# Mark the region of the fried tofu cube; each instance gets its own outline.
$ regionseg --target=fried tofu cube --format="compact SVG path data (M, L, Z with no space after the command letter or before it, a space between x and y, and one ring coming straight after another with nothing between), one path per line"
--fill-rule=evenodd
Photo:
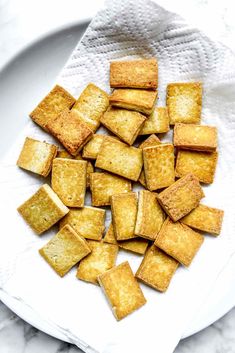
M145 135L159 133L165 133L169 131L170 130L169 121L168 111L167 107L156 107L153 111L151 115L147 118L142 127L139 133L139 135Z
M52 120L57 117L57 115L66 109L70 109L76 101L74 97L73 97L63 88L58 85L56 85L42 101L38 105L30 114L31 119L45 130L47 131L47 124Z
M88 240L88 244L91 250L90 254L82 260L80 262L78 266L77 273L77 278L81 280L93 283L98 284L97 277L105 272L115 266L115 264L118 252L118 246L113 244L109 244L101 241L100 242L96 241Z
M155 146L161 144L161 142L157 136L153 134L151 135L138 146L142 149L146 147ZM140 184L147 188L145 175L144 170L144 168L143 167L138 181L140 182Z
M200 82L189 82L187 83L172 83L167 86L167 104L170 121L170 124L173 125L176 123L190 123L194 124L200 123L201 116L202 98L202 86Z
M110 197L115 194L130 192L132 188L131 182L128 180L118 176L112 174L101 172L91 173L91 190L92 202L92 206L106 206L110 205Z
M131 110L134 110L144 114L149 115L152 113L158 95L157 91L146 90L134 89L123 89L119 88L121 89L115 89L111 95L109 99L110 105Z
M18 159L17 164L19 167L37 174L41 175L45 177L50 173L53 159L56 157L57 151L57 146L44 142L39 141L28 137L26 137L24 144Z
M174 146L180 148L192 150L203 151L211 152L216 150L217 146L217 129L216 127L191 124L187 124L177 123L174 127Z
M204 196L204 194L197 177L192 174L188 174L181 178L169 187L157 195L158 200L165 211L171 218L175 222L186 215L192 210L198 206L200 201Z
M161 142L159 138L154 134L151 134L148 138L143 141L139 146L139 148L143 149L143 148L156 146L160 144L161 144Z
M171 144L161 144L156 146L143 148L144 171L147 187L150 191L155 190L166 187L174 183L175 179L174 162L174 146Z
M152 58L152 59L135 60L127 61L114 61L110 63L110 86L114 88L120 87L133 88L152 89L156 89L158 85L158 65L156 59Z
M111 306L114 315L117 320L121 320L128 315L145 304L146 300L140 287L137 281L134 276L130 266L128 262L126 261L102 274L98 278L99 283L105 294Z
M66 224L71 225L77 233L87 239L96 240L101 240L105 229L105 210L92 207L86 206L80 209L70 209L69 213L61 220L60 225L60 229Z
M137 214L137 195L133 191L128 193L118 194L111 196L111 202L112 220L115 236L118 241L123 240L131 239L137 237L134 233Z
M37 234L41 234L50 228L69 212L69 210L62 202L53 190L46 183L39 188L37 192L33 195L26 201L22 205L18 207L18 211L27 223Z
M140 175L143 163L142 152L140 149L130 146L118 141L105 140L101 146L100 151L97 157L95 166L97 167L118 175L134 181L137 181Z
M161 292L165 292L168 288L172 278L179 264L176 260L169 256L154 245L149 247L135 275L135 277L147 285Z
M106 233L103 239L104 242L112 244L117 244L117 240L116 239L113 228L113 224L111 222Z
M60 142L71 155L76 156L79 152L92 136L93 134L90 128L78 118L77 114L72 111L65 110L57 116L54 120L48 121L47 128L50 133L60 141Z
M65 225L46 245L39 250L39 252L41 255L56 272L56 273L62 277L78 262L90 253L91 251L89 246L85 239L78 235L71 226Z
M109 98L108 94L94 84L90 83L83 91L80 96L77 100L72 109L72 111L76 111L80 119L94 132L97 130L100 124L100 119L103 114L107 109L109 104Z
M139 191L138 209L136 222L135 229L135 234L141 237L151 240L155 240L156 237L161 228L164 221L166 217L164 212L159 204L157 200L157 196L155 193L145 190Z
M142 255L144 254L148 246L148 241L140 238L136 238L136 239L127 240L118 242L119 247L123 249L137 254Z
M61 150L57 152L57 158L75 159L76 160L84 160L80 154L79 154L75 157L74 157L68 153L68 152L64 150ZM86 182L86 187L89 188L90 186L90 174L94 172L94 168L91 162L89 161L87 161L87 165Z
M52 188L56 193L65 205L71 207L83 207L84 205L86 190L86 182L87 162L78 160L60 158L56 158L53 162L51 184L52 184Z
M202 244L205 238L200 234L194 231L190 228L180 222L174 222L169 218L167 218L158 234L154 244L175 259L185 266L189 266Z
M195 229L206 232L215 235L221 234L220 233L223 221L224 211L216 208L209 207L203 204L198 204L200 205L193 210L187 215L181 219L181 222Z
M146 117L140 113L130 110L123 109L112 107L110 107L103 115L100 120L103 125L122 140L128 144L132 145L137 137L146 119Z
M180 177L184 176L189 173L192 173L198 178L200 182L208 184L213 183L215 174L218 156L218 152L210 152L212 153L195 151L180 150L177 155L176 166L175 171L176 177Z
M82 154L83 158L90 159L96 159L99 152L102 144L104 140L116 141L120 141L119 140L117 137L105 135L94 134L93 136L83 148L83 152Z

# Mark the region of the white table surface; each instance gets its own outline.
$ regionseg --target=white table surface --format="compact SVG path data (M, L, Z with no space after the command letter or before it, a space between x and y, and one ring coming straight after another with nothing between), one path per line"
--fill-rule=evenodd
M103 1L99 0L19 0L0 0L0 68L15 54L29 43L47 32L76 21L81 18L89 18L93 16ZM157 0L161 5L181 14L191 22L202 29L209 35L223 42L235 52L235 30L234 13L235 5L234 0ZM0 302L0 353L77 353L82 351L73 346L53 338L39 331L23 321L8 309L5 305ZM180 342L174 353L235 353L235 308L230 313L203 331Z

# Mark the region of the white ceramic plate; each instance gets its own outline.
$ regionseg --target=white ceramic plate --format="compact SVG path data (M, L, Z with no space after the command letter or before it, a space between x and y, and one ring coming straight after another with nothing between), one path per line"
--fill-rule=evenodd
M0 110L0 138L1 156L8 150L17 135L18 131L22 129L26 123L28 118L28 112L33 105L43 96L44 92L50 89L57 75L65 63L69 55L86 28L87 23L78 23L78 24L65 28L59 30L49 34L27 47L10 61L0 72L0 95L1 99ZM183 337L187 337L203 329L218 319L231 309L235 303L235 278L233 278L232 269L235 265L235 257L220 275L214 287L213 293L204 304L197 316L187 329ZM23 319L39 329L59 339L67 340L62 334L49 326L40 318L30 308L11 297L0 291L0 299L12 310ZM14 104L12 104L12 97L14 97Z

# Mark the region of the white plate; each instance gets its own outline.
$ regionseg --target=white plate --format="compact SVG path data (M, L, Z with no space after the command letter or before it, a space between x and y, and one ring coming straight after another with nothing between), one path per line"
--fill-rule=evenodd
M39 99L52 85L58 73L63 66L70 53L87 26L87 23L79 24L64 28L47 35L26 48L16 56L4 67L0 73L0 94L1 100L0 111L1 127L0 131L1 151L1 156L8 150L18 133L26 123L28 118L27 114L30 109ZM235 267L235 259L234 257L218 279L215 285L212 296L206 301L195 319L185 333L183 337L187 337L203 329L218 319L230 310L235 305L235 278L233 278L231 269ZM62 334L49 326L40 318L30 308L11 297L0 291L0 299L12 310L23 319L39 329L59 339L67 340ZM7 120L5 113L7 110Z

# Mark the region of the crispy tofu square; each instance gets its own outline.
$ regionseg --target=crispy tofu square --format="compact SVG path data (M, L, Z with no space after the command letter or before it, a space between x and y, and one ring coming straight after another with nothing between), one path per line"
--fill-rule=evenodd
M204 240L204 237L187 226L179 222L174 222L169 218L167 218L158 234L154 244L168 254L185 266L189 266Z
M169 131L170 129L169 124L169 120L168 111L167 107L156 107L153 111L152 113L144 123L139 133L139 135L145 135L159 133L165 133Z
M50 173L51 168L53 159L56 157L57 151L57 146L44 142L39 141L28 137L26 137L25 141L17 162L17 165L22 168L45 177Z
M126 261L102 274L98 278L99 283L105 294L111 306L113 313L117 320L121 320L128 315L145 304L146 300L140 287L137 281L134 276L130 266L128 262Z
M137 237L134 233L137 214L137 195L133 191L128 193L117 194L110 197L111 201L112 220L115 236L118 241L123 240L131 239Z
M183 217L199 205L200 200L204 197L204 194L197 177L192 174L188 174L181 178L169 187L157 195L158 200L165 211L169 215L173 221L176 221Z
M80 153L75 157L74 157L68 153L68 152L64 150L61 150L57 152L57 158L75 159L76 160L84 160L80 154ZM90 174L94 172L94 168L91 162L89 161L87 161L87 165L86 182L86 187L89 188L90 186Z
M137 181L140 175L143 163L142 152L140 149L130 146L118 141L113 141L105 140L101 146L100 151L98 154L95 167L97 167L118 175L134 181Z
M65 205L71 207L83 207L84 205L86 190L86 183L87 163L86 161L74 160L73 159L55 158L53 162L51 184L52 184L52 188L56 193Z
M117 240L116 240L113 228L113 224L111 222L106 233L103 239L104 242L112 244L117 244Z
M177 123L174 127L174 143L175 147L186 149L211 152L217 149L217 129L216 127L191 124L185 124Z
M105 206L110 205L110 197L115 194L130 192L132 188L131 182L128 180L118 176L107 173L99 172L91 174L91 186L92 206Z
M109 99L110 105L131 110L133 110L149 115L152 113L158 95L157 91L146 90L134 89L115 89L111 95Z
M147 147L143 149L144 170L146 181L147 187L150 191L166 187L170 185L175 182L174 159L174 146L171 144L162 144L155 146L151 147Z
M138 146L142 149L146 147L155 146L161 144L161 142L157 136L153 134L151 135ZM138 181L145 187L147 188L145 175L144 170L144 168L143 167Z
M152 89L156 89L158 85L158 65L156 59L152 58L152 59L135 60L127 61L115 61L110 63L110 86L116 88L118 87Z
M157 196L155 193L145 190L139 191L138 209L136 222L135 229L135 234L141 237L146 238L150 240L155 240L156 237L161 228L164 221L166 217L164 212L159 204L157 200Z
M143 149L143 148L155 146L161 144L161 142L159 138L154 134L151 134L148 138L143 141L139 146L139 148Z
M62 202L52 189L46 183L38 189L39 190L20 206L18 207L18 211L27 223L37 234L41 234L50 228L69 212L69 210Z
M133 239L129 240L121 241L118 242L119 247L125 250L138 254L143 255L145 252L148 246L148 241L140 238L136 238L138 239Z
M83 148L83 152L82 154L83 158L92 159L96 159L99 152L102 144L104 140L116 141L120 140L117 137L105 135L94 134L93 136Z
M90 129L94 132L97 130L100 124L100 119L101 117L108 107L109 103L109 98L108 94L94 84L90 83L84 90L74 105L72 110L77 112L78 115L83 122L88 125Z
M96 241L88 240L88 244L91 250L91 253L87 257L80 261L77 271L77 278L81 280L93 283L98 284L97 277L105 272L115 266L115 264L118 252L118 245L111 244L100 241L100 242Z
M63 218L60 223L60 228L66 224L70 224L78 234L82 236L87 239L96 240L101 240L103 234L105 229L105 210L87 206L80 209L71 209L66 217Z
M167 86L167 104L170 121L170 124L173 125L176 123L199 123L201 118L202 96L202 86L200 82L189 82L187 83L172 83Z
M100 120L103 125L122 140L131 146L133 144L140 131L140 130L144 123L147 118L140 113L130 110L123 109L112 107L110 107L103 115Z
M65 225L44 247L39 250L39 252L42 256L56 272L56 273L62 277L78 262L83 258L88 255L91 251L89 246L85 239L78 235L71 226Z
M70 109L76 101L74 97L73 97L63 88L58 85L56 85L42 101L38 105L30 114L31 119L45 130L47 131L47 124L56 117L60 113L65 109Z
M210 152L212 153L195 151L180 150L177 155L176 166L175 171L176 177L181 177L189 173L193 173L199 180L200 182L208 184L213 183L217 162L218 156L218 152Z
M75 112L67 110L65 110L57 116L54 120L48 121L47 128L52 135L57 138L66 149L71 155L76 156L79 152L92 136L93 134L90 128L81 120L79 118Z
M200 205L193 210L187 215L181 219L181 222L189 226L198 230L217 235L219 234L221 230L224 213L224 211L216 208L209 207L205 205L201 204L198 204Z
M135 277L147 285L161 292L165 292L169 286L171 280L179 264L176 260L169 256L154 245L149 247L136 273Z

